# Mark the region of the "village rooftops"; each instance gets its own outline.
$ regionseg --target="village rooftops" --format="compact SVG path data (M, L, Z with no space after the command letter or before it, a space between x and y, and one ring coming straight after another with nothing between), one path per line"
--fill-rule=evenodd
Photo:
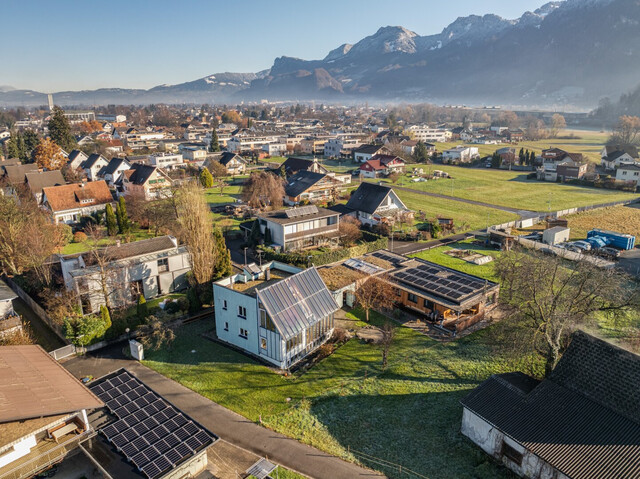
M335 212L324 208L317 207L313 204L308 206L298 207L273 211L259 214L257 217L267 219L270 221L284 225L291 224L314 219L319 219L339 215Z
M609 478L640 478L640 357L578 330L572 336L570 345L551 374L542 383L519 372L492 376L461 400L463 406L494 428L521 445L567 477L574 479Z
M113 202L113 197L106 183L102 180L92 182L46 187L42 190L52 211L57 212L89 206L101 205Z
M0 346L0 417L0 423L74 413L84 409L91 409L100 407L104 404L39 346L25 345L21 346ZM6 425L0 425L1 430Z

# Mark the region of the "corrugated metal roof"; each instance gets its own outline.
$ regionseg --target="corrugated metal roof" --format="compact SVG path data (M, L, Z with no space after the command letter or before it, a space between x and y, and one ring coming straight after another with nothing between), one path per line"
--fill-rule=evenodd
M638 363L638 357L580 332L574 335L572 344L550 377L532 389L518 387L505 375L492 376L461 401L463 405L572 479L611 478L640 478L640 423L634 419L634 398L638 392L636 369L630 362ZM631 404L631 410L621 411L627 404Z
M315 268L310 268L258 291L258 298L284 338L289 339L295 336L305 329L340 309Z

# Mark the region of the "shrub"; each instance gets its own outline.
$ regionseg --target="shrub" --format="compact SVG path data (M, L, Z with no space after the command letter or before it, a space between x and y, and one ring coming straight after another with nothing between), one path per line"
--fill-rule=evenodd
M104 335L106 331L106 325L102 318L94 315L89 315L78 318L67 318L64 322L63 329L65 336L74 344L80 346L86 346L94 343L100 340Z
M58 226L64 245L66 245L70 243L74 240L74 235L71 226L70 226L66 224L59 224Z
M110 315L108 308L104 305L103 304L100 308L100 314L101 318L105 325L105 331L109 329L112 325L112 323Z
M87 240L87 236L84 232L80 231L77 231L73 236L73 242L76 243L82 243L86 241Z
M201 309L201 304L195 289L194 288L190 288L187 292L187 298L189 305L189 312L194 313Z
M188 299L184 297L181 297L177 299L177 304L181 312L186 312L189 310L190 304Z
M137 315L141 320L147 317L148 315L148 306L145 299L144 295L140 294L138 299L137 308Z
M169 314L174 314L180 311L180 307L178 303L179 302L172 301L168 301L165 305L164 311Z

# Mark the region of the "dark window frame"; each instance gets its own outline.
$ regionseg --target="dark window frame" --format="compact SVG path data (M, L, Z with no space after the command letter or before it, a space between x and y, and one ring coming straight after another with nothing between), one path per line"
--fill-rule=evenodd
M519 466L521 466L523 458L523 453L519 452L512 446L508 444L503 440L502 443L501 454L508 459Z

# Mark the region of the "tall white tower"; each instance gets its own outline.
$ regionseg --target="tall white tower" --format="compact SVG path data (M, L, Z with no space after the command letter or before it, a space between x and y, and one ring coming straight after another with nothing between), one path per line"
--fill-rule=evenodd
M53 109L54 105L53 101L53 97L51 93L49 93L48 96L48 102L50 113Z

